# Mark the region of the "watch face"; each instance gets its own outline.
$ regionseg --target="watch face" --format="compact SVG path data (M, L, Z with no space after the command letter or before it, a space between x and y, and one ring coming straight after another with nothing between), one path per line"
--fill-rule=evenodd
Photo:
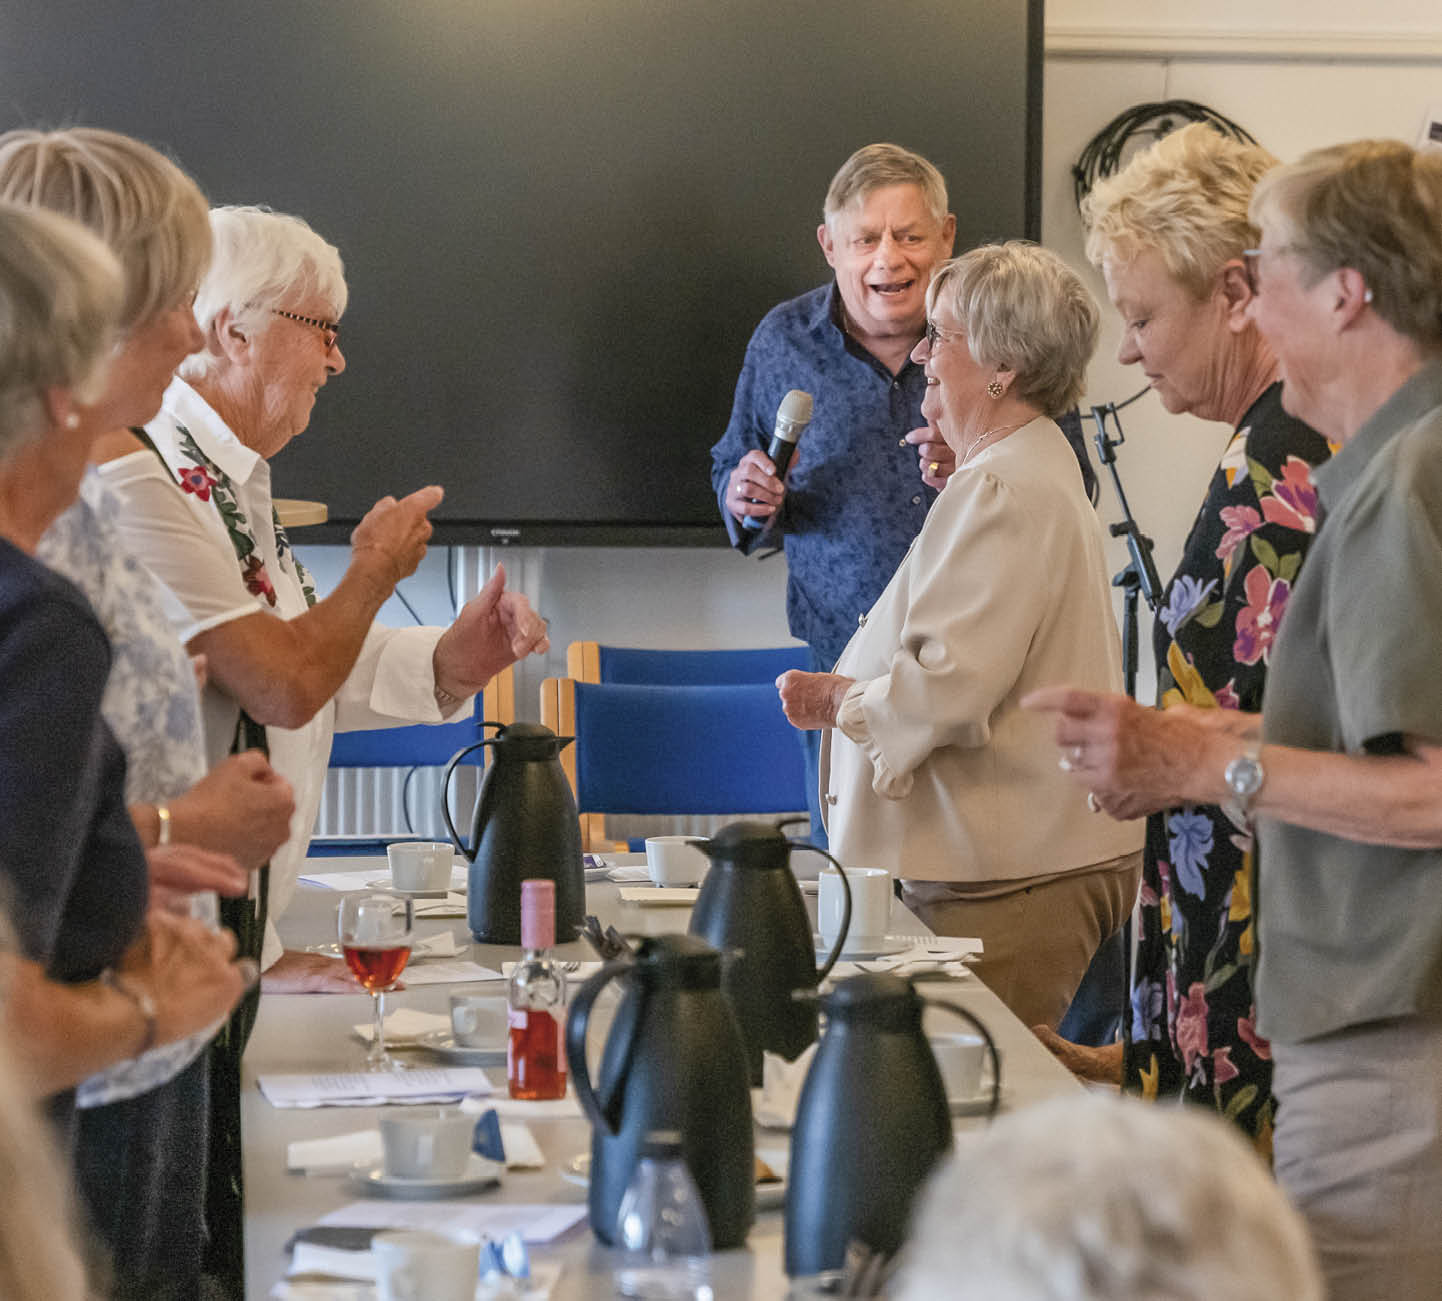
M1226 783L1231 791L1240 799L1245 800L1255 795L1260 789L1263 779L1263 770L1261 764L1255 759L1244 756L1231 760L1224 774Z

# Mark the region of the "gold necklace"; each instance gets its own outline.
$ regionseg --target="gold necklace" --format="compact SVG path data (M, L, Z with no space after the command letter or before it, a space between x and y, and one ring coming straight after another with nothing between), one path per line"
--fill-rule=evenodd
M997 435L1003 435L1024 427L1031 420L1024 420L1010 426L999 426L983 432L977 438L967 450L962 459L961 464L966 464L985 441Z

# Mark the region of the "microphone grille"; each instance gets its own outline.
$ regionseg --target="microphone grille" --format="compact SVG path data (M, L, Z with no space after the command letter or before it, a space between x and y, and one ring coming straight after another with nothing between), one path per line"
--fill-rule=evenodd
M788 392L783 399L778 410L778 417L802 425L809 423L812 418L814 404L812 395L805 391L793 389Z

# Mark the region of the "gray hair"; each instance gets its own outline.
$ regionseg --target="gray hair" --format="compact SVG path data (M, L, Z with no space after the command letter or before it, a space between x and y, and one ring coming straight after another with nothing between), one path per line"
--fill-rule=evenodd
M911 184L919 187L930 216L938 223L944 220L948 211L948 199L945 181L936 167L920 155L897 145L883 142L866 145L852 154L837 172L830 183L823 206L823 219L828 229L834 229L834 221L842 212L864 200L873 191L895 185Z
M117 322L124 299L124 284L120 266L108 247L79 224L47 210L0 202L0 461L7 459L20 444L43 433L47 426L46 389L67 389L78 401L92 401L103 391L105 362L117 337Z
M1003 1297L1012 1301L1201 1301L1223 1296L1232 1301L1323 1301L1322 1285L1306 1228L1244 1138L1222 1119L1201 1110L1079 1092L1005 1116L941 1165L919 1200L897 1285L890 1294L900 1301L988 1301Z
M1260 146L1236 141L1204 123L1194 123L1165 136L1135 156L1120 172L1098 183L1083 202L1081 212L1087 228L1086 256L1098 268L1107 257L1127 261L1146 249L1157 252L1172 277L1198 297L1207 296L1221 267L1257 242L1257 233L1247 213L1257 181L1277 164L1276 158Z
M271 312L296 295L320 295L337 321L343 313L349 298L339 251L315 232L303 219L256 206L216 207L209 216L215 243L210 269L200 286L195 303L195 318L207 335L218 313L228 308L235 322L257 336L269 328L275 319ZM219 356L205 349L182 361L178 374L187 379L203 378L220 362Z
M200 282L210 256L208 204L196 185L175 163L147 144L113 131L77 127L59 131L15 130L0 135L0 199L46 208L79 221L101 238L117 256L126 278L126 296L119 323L125 332L186 300Z
M1250 213L1258 225L1275 225L1312 275L1311 283L1344 266L1357 271L1372 294L1372 309L1399 333L1432 352L1442 346L1442 153L1429 149L1419 151L1398 140L1363 140L1312 151L1295 163L1276 169L1257 187Z
M1025 240L981 245L939 266L927 290L927 316L932 319L939 307L949 311L964 332L972 356L978 363L1016 372L1012 392L1047 416L1057 417L1074 405L1084 390L1086 371L1097 344L1100 314L1096 302L1074 271L1057 255Z

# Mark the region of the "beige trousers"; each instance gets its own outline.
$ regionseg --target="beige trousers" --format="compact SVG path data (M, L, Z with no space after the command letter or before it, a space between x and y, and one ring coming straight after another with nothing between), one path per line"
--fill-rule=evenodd
M1142 854L1138 851L1100 865L1009 892L975 897L919 898L917 892L903 885L903 902L938 935L981 937L985 951L975 967L977 974L1028 1027L1041 1024L1055 1029L1064 1015L1097 948L1124 924L1135 904L1141 876ZM935 894L935 883L927 883L926 895Z
M1279 1182L1309 1223L1332 1301L1438 1301L1442 1296L1442 1016L1416 1016L1361 1026L1300 1044L1272 1043L1277 1118L1274 1140L1274 1169Z

